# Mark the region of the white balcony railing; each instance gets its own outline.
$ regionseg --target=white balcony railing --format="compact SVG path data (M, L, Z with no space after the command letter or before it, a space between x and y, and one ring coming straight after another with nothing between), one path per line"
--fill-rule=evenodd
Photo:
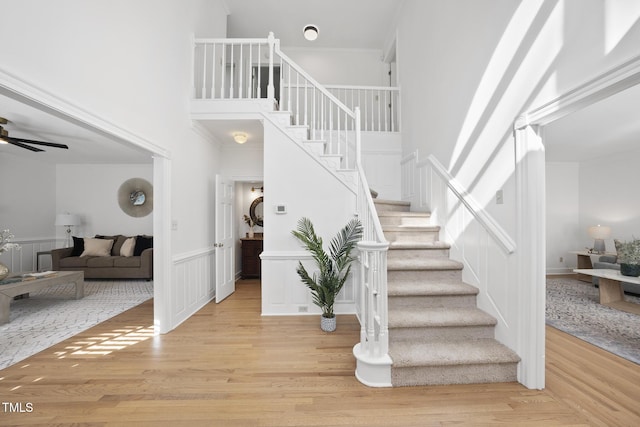
M327 85L326 87L332 94L349 108L352 109L359 107L361 111L360 127L362 131L377 132L400 132L399 119L400 92L398 87L370 86L359 86Z
M397 118L398 92L396 88L357 88L333 87L331 91L317 82L280 50L279 41L270 34L267 39L196 39L194 49L194 75L193 98L197 100L240 100L263 99L272 100L276 110L290 112L292 124L306 127L310 138L325 140L325 154L339 154L342 159L341 168L355 170L358 178L357 206L358 214L364 228L364 239L358 244L360 267L355 275L357 291L356 307L361 326L361 340L354 351L357 357L363 357L370 361L376 359L388 360L386 252L389 246L384 237L361 163L361 130L398 131ZM365 383L376 384L367 372L357 372L358 378ZM361 116L360 108L365 108L365 118ZM390 104L390 109L379 107Z

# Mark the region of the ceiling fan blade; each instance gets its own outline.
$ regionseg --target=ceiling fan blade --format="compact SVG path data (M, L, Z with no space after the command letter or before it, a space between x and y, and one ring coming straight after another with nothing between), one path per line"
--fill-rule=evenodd
M15 141L13 138L5 138L9 144L11 144L28 150L36 152L40 152L44 151L44 150L24 144L20 142Z
M66 149L70 148L67 145L63 144L53 143L26 139L11 137L7 137L7 139L15 141L21 143L26 143L39 145L52 147Z

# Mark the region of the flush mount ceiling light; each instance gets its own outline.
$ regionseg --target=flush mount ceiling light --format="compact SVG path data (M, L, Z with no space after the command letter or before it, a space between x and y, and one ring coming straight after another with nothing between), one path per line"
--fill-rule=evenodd
M313 41L317 39L319 33L318 28L314 25L306 25L303 30L304 38L310 41Z
M242 132L237 132L233 134L233 138L235 142L239 144L243 144L247 141L248 137L248 136L246 133Z

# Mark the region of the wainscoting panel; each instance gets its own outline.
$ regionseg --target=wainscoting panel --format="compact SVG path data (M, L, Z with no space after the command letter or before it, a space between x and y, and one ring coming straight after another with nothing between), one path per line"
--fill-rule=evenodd
M37 252L48 252L55 248L60 247L61 242L54 238L24 238L22 239L14 238L11 243L17 243L22 247L18 250L13 250L0 254L0 261L9 267L10 271L15 272L28 272L37 271ZM52 267L50 254L41 254L39 269L42 271L50 270Z
M310 292L300 279L296 271L298 262L302 261L306 269L310 272L315 270L314 263L306 252L263 252L261 256L262 262L262 315L294 315L317 314L321 312L319 308L313 304ZM334 309L337 314L355 314L355 292L352 279L349 279L336 299Z
M496 338L512 349L517 349L517 332L515 328L517 317L515 310L517 306L516 293L513 291L516 259L514 255L515 245L508 235L487 214L466 190L432 157L420 161L417 151L413 156L407 156L403 162L403 195L411 195L412 209L417 200L432 212L432 224L441 226L440 239L451 244L450 257L464 264L463 279L480 290L478 297L478 306L498 319ZM411 184L405 182L404 178L420 180ZM411 194L411 188L419 188L418 194ZM414 172L408 171L411 167L415 168Z
M215 248L206 248L202 250L173 257L173 271L171 285L171 312L172 326L175 327L191 316L215 297L215 277L214 273L215 257Z

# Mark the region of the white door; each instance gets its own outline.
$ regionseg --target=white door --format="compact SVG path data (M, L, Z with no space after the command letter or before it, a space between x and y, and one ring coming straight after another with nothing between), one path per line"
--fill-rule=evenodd
M234 182L227 178L217 175L216 180L215 207L215 222L216 250L215 254L216 274L216 302L219 303L235 291L234 254L233 218L234 194Z

